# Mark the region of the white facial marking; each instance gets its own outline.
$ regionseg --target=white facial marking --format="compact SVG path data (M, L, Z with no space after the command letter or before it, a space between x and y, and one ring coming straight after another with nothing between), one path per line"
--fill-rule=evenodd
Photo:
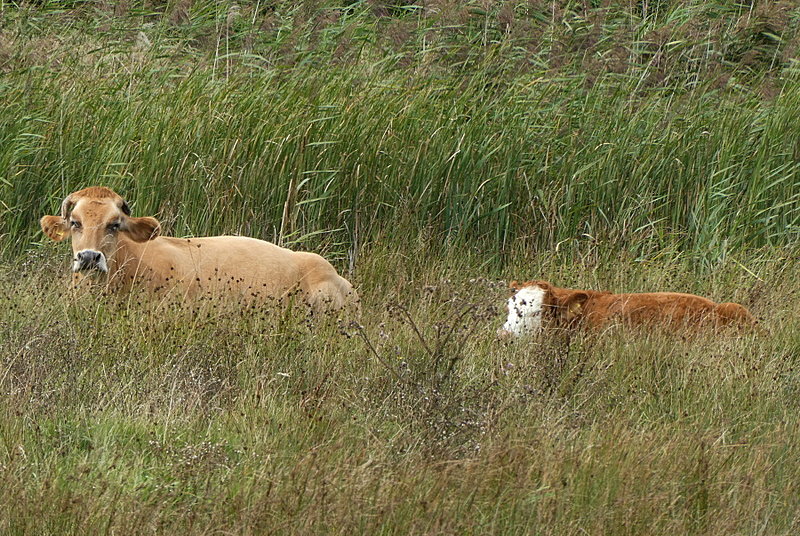
M537 332L541 329L542 325L543 302L545 291L541 288L537 286L529 286L521 289L513 296L508 301L508 317L502 329L516 337Z

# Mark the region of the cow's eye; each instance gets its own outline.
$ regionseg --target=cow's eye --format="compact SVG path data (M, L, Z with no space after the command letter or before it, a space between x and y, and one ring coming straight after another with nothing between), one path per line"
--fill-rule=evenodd
M73 220L70 223L71 228L76 229L80 229L81 227L81 223L77 221Z
M120 223L116 222L112 223L107 226L107 231L110 233L116 233L120 228Z

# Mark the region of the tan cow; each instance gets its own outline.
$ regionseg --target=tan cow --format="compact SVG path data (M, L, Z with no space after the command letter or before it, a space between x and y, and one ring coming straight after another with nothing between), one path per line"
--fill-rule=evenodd
M71 237L73 253L73 277L76 282L90 275L106 275L109 288L116 290L127 290L139 283L156 292L174 292L184 297L196 297L202 295L217 295L245 301L275 299L281 301L298 292L315 311L337 310L347 306L357 306L358 297L351 284L339 275L330 263L317 254L292 251L258 239L234 236L180 238L160 236L160 223L153 217L132 217L126 201L108 187L90 187L71 194L63 201L60 216L43 216L40 221L43 232L57 242Z
M554 325L567 328L582 326L591 330L597 330L616 322L631 326L661 326L671 329L683 327L708 326L715 328L728 325L753 326L757 323L746 307L736 303L726 303L718 304L706 298L690 294L670 292L614 294L607 291L577 290L556 287L544 281L531 281L520 284L513 280L510 286L515 293L508 301L508 318L499 334L505 336L519 336L537 332L547 325Z

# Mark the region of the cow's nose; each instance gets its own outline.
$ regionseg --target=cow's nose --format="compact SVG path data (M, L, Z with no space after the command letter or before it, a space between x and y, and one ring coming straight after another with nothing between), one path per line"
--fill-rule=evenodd
M78 259L82 264L89 265L95 265L99 263L100 257L100 253L95 251L82 251L78 253Z
M91 270L99 268L102 268L102 253L94 250L82 250L76 254L76 260L74 270L76 271Z

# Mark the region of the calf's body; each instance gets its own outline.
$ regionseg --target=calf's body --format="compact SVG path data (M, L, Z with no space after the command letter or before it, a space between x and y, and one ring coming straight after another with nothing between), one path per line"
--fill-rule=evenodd
M590 295L582 304L575 316L589 328L601 328L616 320L629 325L663 325L675 327L694 325L709 324L721 326L736 322L751 323L755 320L746 308L736 303L728 303L718 304L706 298L690 294L670 292L657 292L653 293L629 293L623 294L601 293Z
M674 292L630 293L616 294L605 291L581 290L556 287L544 281L530 281L522 284L512 282L511 287L515 294L508 301L508 317L500 334L516 336L533 333L549 325L567 328L581 327L592 330L598 330L614 323L619 323L630 326L660 326L668 329L709 326L715 328L731 325L752 326L757 322L744 306L734 303L717 303L701 296Z

